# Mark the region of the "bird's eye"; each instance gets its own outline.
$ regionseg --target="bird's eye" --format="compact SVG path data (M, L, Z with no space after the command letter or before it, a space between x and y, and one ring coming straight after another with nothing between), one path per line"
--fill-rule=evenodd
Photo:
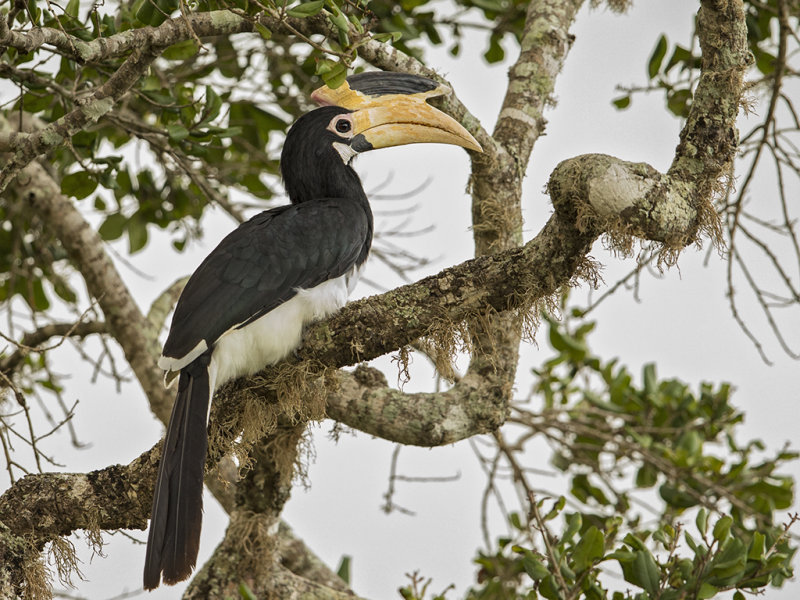
M341 119L336 122L335 127L336 131L340 133L347 133L351 131L352 125L347 119Z

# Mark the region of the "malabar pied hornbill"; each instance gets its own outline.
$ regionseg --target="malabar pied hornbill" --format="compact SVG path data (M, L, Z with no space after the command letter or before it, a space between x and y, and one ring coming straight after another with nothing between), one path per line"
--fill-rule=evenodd
M201 531L203 478L207 447L207 419L213 390L234 378L251 374L284 358L300 344L303 326L313 320L326 317L344 305L370 252L374 221L368 200L350 161L359 153L374 149L420 142L450 143L480 152L480 145L458 122L425 102L428 98L448 93L450 89L426 78L398 73L370 72L352 76L337 89L321 87L311 97L323 106L300 117L288 131L281 156L281 173L291 204L264 211L238 227L221 241L191 276L178 301L159 363L168 381L178 376L178 389L162 451L156 483L143 577L144 589L155 589L162 580L169 585L187 579L195 565Z

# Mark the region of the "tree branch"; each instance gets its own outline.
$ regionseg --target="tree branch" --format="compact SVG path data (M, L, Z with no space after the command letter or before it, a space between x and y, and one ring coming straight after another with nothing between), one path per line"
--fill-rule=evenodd
M226 9L206 12L199 12L168 19L156 28L150 26L127 30L105 37L100 37L88 42L57 29L45 27L36 27L24 33L9 30L7 23L0 23L0 46L14 47L26 55L46 44L53 46L66 55L82 63L96 62L120 57L138 49L149 48L161 50L171 45L190 39L252 31L254 23Z
M160 332L164 327L167 317L173 309L179 297L189 278L188 276L183 276L176 280L153 301L146 317L155 332Z
M66 323L54 323L42 326L31 332L25 334L20 342L13 342L19 349L0 360L0 372L9 375L11 371L15 370L26 356L31 352L42 352L50 348L38 348L53 337L70 337L83 338L92 334L107 333L106 323L95 321L88 322Z
M493 385L493 380L485 380L476 374L468 373L448 391L433 393L405 393L388 386L382 372L367 366L359 366L354 374L339 373L337 389L327 395L327 416L359 431L401 444L428 447L447 445L474 435L493 431L503 423L507 415L507 399L509 391L503 386Z
M552 196L581 198L584 203L579 215L583 219L597 221L596 226L618 235L617 243L623 247L630 244L630 235L661 242L668 262L674 261L679 251L705 234L716 243L721 243L721 226L712 202L725 191L724 179L729 176L737 148L738 134L735 123L742 97L744 72L752 62L741 0L725 2L702 0L698 19L698 28L703 58L701 74L690 111L672 164L665 175L647 164L626 162L606 155L584 155L561 162L551 174L549 186Z
M276 551L281 565L296 575L305 579L323 584L327 587L343 591L347 591L348 587L343 580L317 557L300 538L296 537L294 533L286 523L281 522L276 537Z
M126 465L114 465L88 473L48 473L28 475L11 486L0 498L0 522L6 532L24 539L28 547L39 553L46 543L57 537L68 535L77 530L122 529L146 529L150 511L157 466L161 451L160 442ZM19 548L12 547L0 535L0 564L15 564L11 557L18 557Z

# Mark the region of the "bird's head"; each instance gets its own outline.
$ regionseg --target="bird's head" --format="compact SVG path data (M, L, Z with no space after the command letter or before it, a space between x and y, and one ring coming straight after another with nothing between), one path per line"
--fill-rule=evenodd
M349 179L356 176L351 169L344 169L360 152L400 145L429 142L450 144L481 152L480 146L471 134L453 118L427 103L429 98L450 93L449 88L423 77L405 74L382 72L367 72L352 76L338 88L321 87L312 94L312 98L323 106L302 116L288 131L282 155L281 168L288 194L294 203L317 197L329 197L337 194L341 185L351 185Z

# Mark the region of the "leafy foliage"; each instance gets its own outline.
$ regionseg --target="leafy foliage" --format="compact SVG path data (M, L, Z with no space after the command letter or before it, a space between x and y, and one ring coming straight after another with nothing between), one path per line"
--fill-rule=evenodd
M688 113L692 99L692 90L701 66L700 49L694 44L688 47L678 43L670 44L666 35L662 34L657 41L647 63L647 76L650 84L646 91L659 90L664 93L668 110L678 117L685 117ZM778 59L778 45L773 33L776 29L780 13L779 4L782 0L770 0L766 2L757 2L745 0L746 19L748 31L748 42L754 57L755 66L762 76L769 77L774 72ZM624 95L613 100L613 105L619 109L629 108L634 93L642 90L626 90Z
M770 458L756 457L765 446L759 439L740 444L735 441L744 416L730 403L731 386L703 384L696 392L677 379L658 379L653 365L645 365L639 385L627 368L591 355L586 339L595 324L584 322L571 329L548 318L549 340L557 354L537 370L536 396L541 402L541 411L518 406L512 420L547 438L554 450L551 463L569 480L568 492L550 500L535 492L521 468L515 470L516 480L530 496L527 518L515 513L509 519L517 535L499 539L496 552L478 556L478 585L468 594L471 599L572 598L625 600L694 598L707 600L728 589L749 592L783 584L793 574L791 563L796 551L788 530L800 517L792 516L786 524L779 523L793 499L794 481L778 472L799 454L785 450ZM647 520L637 507L648 506ZM506 457L513 463L518 458L510 451ZM627 586L614 581L620 573Z
M144 248L154 228L170 230L175 248L181 251L189 239L200 232L198 224L209 205L216 204L241 219L240 209L231 198L246 196L264 203L281 194L277 183L279 143L289 124L308 108L307 93L323 82L336 87L355 66L357 43L349 38L354 31L397 46L418 57L426 44L441 44L448 33L453 42L452 51L457 54L463 29L476 21L488 33L487 59L491 62L503 59L502 41L507 34L520 38L527 3L520 0L464 0L455 3L449 17L429 0L413 0L401 2L325 0L285 3L220 2L205 0L192 7L195 12L230 9L254 18L265 6L295 19L326 18L334 33L325 46L305 44L257 25L261 40L222 37L202 47L195 38L170 46L124 101L94 127L74 135L69 146L54 152L49 159L63 193L90 204L102 215L101 235L107 242L125 238L130 254ZM25 54L8 47L4 75L19 89L18 97L0 112L10 122L23 113L28 126L40 127L64 116L90 91L121 65L122 57L87 64L43 46ZM62 9L56 4L29 2L25 11L15 5L9 18L19 27L50 26L87 42L148 25L156 27L182 10L177 0L140 1L118 5L82 5L73 0ZM63 252L43 253L6 235L0 235L1 254L19 258L12 264L0 265L0 292L4 299L19 295L34 310L46 310L52 301L48 280L66 301L73 296L43 258L64 259ZM0 213L6 231L30 231L32 218ZM142 154L159 167L132 168L130 157Z

